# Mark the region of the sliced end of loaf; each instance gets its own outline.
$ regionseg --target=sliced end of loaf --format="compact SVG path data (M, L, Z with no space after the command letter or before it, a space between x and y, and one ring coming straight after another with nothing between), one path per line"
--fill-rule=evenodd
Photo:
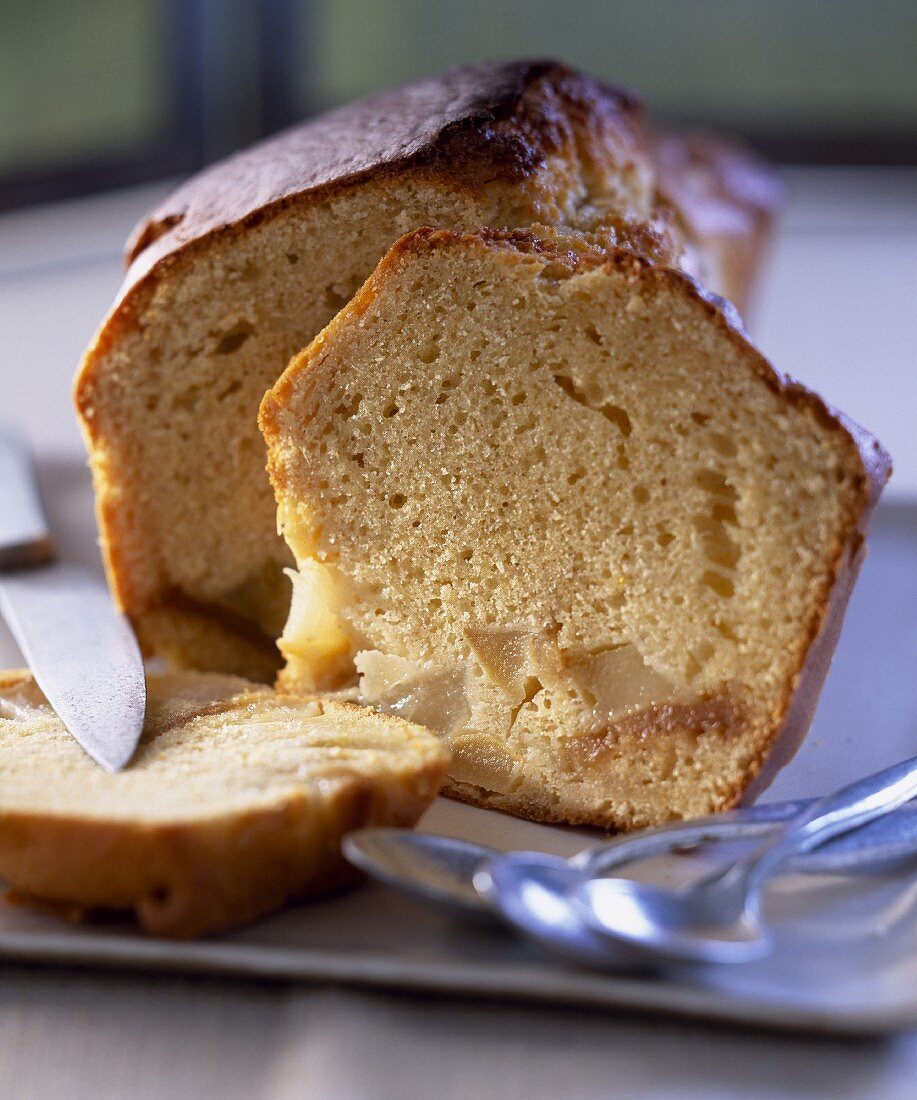
M101 910L132 910L146 931L175 938L209 934L255 918L293 899L327 890L354 877L339 852L342 835L364 825L412 826L440 789L449 752L432 733L404 721L333 699L277 694L236 677L183 672L149 678L146 728L133 763L115 776L97 767L71 738L28 672L0 673L0 743L4 764L0 778L0 872L16 896L75 916Z

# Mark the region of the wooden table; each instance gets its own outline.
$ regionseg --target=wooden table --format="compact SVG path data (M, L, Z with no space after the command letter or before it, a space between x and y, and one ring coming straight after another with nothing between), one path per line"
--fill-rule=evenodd
M859 1041L797 1037L626 1015L453 1000L345 989L6 966L0 967L0 1098L217 1097L425 1098L454 1096L644 1098L910 1098L917 1094L917 1034ZM795 200L784 225L754 328L764 348L780 367L814 385L879 434L896 456L893 497L917 497L917 449L914 353L917 342L917 173L910 171L798 171L790 174ZM59 501L56 521L67 525L68 484L81 443L69 406L69 381L81 352L117 287L119 247L133 221L162 189L148 188L0 217L0 416L23 425L42 459L42 479Z

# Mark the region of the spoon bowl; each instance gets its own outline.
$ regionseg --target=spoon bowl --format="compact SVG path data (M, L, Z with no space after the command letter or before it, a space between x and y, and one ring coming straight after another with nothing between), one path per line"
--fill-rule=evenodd
M917 756L856 782L811 804L773 833L762 845L730 866L680 889L665 889L628 880L585 876L571 891L571 903L577 907L585 924L610 941L640 949L652 957L697 962L743 962L766 955L774 943L761 922L760 905L763 887L790 856L804 854L822 842L881 817L917 795Z
M634 961L624 946L613 945L586 923L578 907L571 903L571 893L582 880L582 873L564 859L536 852L515 852L486 862L474 874L474 885L486 903L510 925L543 948L570 961L593 968L617 970L633 967Z
M579 880L570 891L569 900L586 925L601 934L613 929L616 940L672 961L703 963L733 963L750 961L768 954L772 948L772 935L759 921L756 911L746 909L734 920L721 921L707 911L691 904L690 892L682 893L627 879L600 879Z

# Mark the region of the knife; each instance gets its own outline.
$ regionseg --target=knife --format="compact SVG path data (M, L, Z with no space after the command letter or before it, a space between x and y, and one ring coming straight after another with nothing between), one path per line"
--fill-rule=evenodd
M0 431L0 611L31 669L34 678L70 733L90 756L109 772L119 771L130 762L142 732L146 703L146 687L141 653L127 618L115 610L103 580L87 568L57 561L28 453L22 441L8 431Z

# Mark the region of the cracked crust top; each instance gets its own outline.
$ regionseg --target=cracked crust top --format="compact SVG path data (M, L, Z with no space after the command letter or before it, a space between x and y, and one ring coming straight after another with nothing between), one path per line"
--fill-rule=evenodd
M567 126L547 88L551 88L569 109L578 105L581 116L621 130L623 140L631 140L642 115L638 102L629 92L609 87L552 60L472 64L350 104L285 131L208 168L185 183L139 224L127 245L126 258L131 265L123 292L138 282L161 260L220 229L256 218L303 195L339 188L366 178L410 166L448 175L461 185L473 188L497 178L513 181L529 176L564 139Z

